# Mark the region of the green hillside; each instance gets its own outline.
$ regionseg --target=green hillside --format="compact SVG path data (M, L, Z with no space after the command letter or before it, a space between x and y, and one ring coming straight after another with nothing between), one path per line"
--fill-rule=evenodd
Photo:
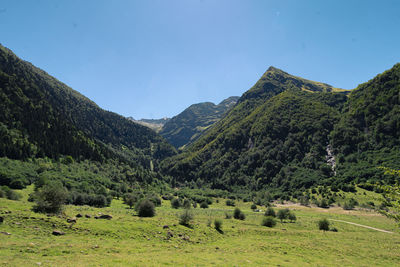
M7 48L0 46L0 137L0 155L15 159L24 159L38 157L58 158L62 155L69 155L76 159L90 159L100 161L117 157L124 161L141 165L148 168L152 159L158 160L174 154L174 149L155 133L147 128L134 123L117 114L102 109L85 97L31 64L20 59Z
M382 180L383 172L378 166L386 166L398 169L399 121L399 64L394 68L361 85L349 95L349 91L338 89L326 84L310 81L290 75L273 67L269 68L257 83L239 99L238 104L218 123L196 142L180 155L165 160L162 165L163 171L173 176L178 184L194 184L215 188L239 191L244 188L248 190L268 190L275 193L275 197L300 195L304 189L318 185L323 185L344 188L353 182L374 182ZM333 147L334 168L326 163L329 147Z
M167 121L159 133L168 141L177 148L182 148L198 139L203 132L216 122L221 119L226 112L235 105L239 97L229 97L217 105L213 103L209 102L200 103L192 105L176 116Z

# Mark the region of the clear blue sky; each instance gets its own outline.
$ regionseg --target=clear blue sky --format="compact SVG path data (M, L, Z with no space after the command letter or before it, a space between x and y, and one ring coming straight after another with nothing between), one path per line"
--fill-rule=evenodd
M337 87L351 89L400 62L400 1L303 0L286 1L182 0L103 1L99 0L67 0L63 1L51 0L0 0L0 43L14 51L21 58L31 62L91 99L105 109L136 118L156 118L176 115L191 104L206 101L219 102L229 96L242 94L252 86L271 64L292 74L317 81L325 82Z

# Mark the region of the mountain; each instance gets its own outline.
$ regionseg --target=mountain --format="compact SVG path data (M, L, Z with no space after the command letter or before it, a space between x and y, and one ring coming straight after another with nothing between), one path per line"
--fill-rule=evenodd
M138 164L146 168L150 168L151 162L155 163L164 158L173 155L175 151L162 137L146 127L137 124L115 113L103 110L87 98L28 62L21 60L10 50L0 45L0 156L15 159L37 158L42 157L57 158L63 155L69 155L76 159L87 159L99 161L116 158L134 165Z
M161 131L162 127L171 119L166 117L161 119L144 119L136 120L132 117L129 117L127 118L139 124L147 127L157 132L157 133Z
M206 130L216 122L222 118L225 113L235 105L239 97L233 96L224 100L217 105L210 102L205 102L192 105L176 116L167 121L159 133L174 146L177 148L182 148L192 143Z
M163 171L175 177L177 183L192 183L207 186L214 188L231 190L245 187L251 190L258 190L268 188L278 189L282 192L287 192L300 190L329 179L333 174L326 162L326 149L329 142L329 135L340 118L341 111L347 100L349 91L335 88L327 84L311 81L293 76L274 67L270 67L253 87L242 95L235 106L218 122L185 151L181 154L165 160L162 164Z

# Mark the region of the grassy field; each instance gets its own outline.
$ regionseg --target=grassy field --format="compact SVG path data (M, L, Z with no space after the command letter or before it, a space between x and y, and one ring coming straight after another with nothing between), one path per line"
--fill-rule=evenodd
M251 203L236 203L246 215L246 220L225 219L225 212L232 213L233 207L226 206L223 198L211 205L209 209L192 209L194 216L192 229L178 224L181 210L171 209L169 201L164 201L161 207L156 208L156 216L152 218L139 218L119 200L114 200L111 207L98 209L86 206L66 206L64 217L52 217L31 212L31 203L26 201L28 190L23 190L24 198L20 201L0 199L0 214L5 218L4 223L0 225L0 232L7 232L12 235L0 234L0 266L7 266L397 266L400 262L400 230L395 222L371 211L365 210L345 211L339 207L327 209L311 208L295 205L283 205L294 211L297 217L297 223L279 223L272 229L260 225L264 212L253 212L250 208ZM340 222L332 222L332 226L337 228L338 232L326 232L318 230L316 222L322 218L335 219L347 221L391 231L393 235ZM74 217L77 213L93 215L92 218L78 218L77 224L66 223L66 217ZM216 218L223 220L222 232L218 232L208 224ZM110 220L93 219L98 213L109 214L114 217ZM52 236L53 228L67 233L62 236ZM174 236L168 238L168 232ZM277 204L276 210L282 206ZM164 229L165 224L170 228Z

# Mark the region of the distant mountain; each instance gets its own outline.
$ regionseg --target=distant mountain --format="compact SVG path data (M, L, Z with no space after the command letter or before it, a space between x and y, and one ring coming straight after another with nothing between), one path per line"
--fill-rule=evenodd
M137 123L147 127L157 132L157 133L161 131L162 127L171 119L166 117L161 119L144 119L136 120L132 117L129 117L127 118Z
M109 159L119 159L123 161L141 165L146 168L150 168L150 162L155 163L160 160L175 153L173 148L160 136L146 127L137 124L115 113L103 110L90 100L31 64L18 58L12 51L0 45L0 156L16 159L21 159L41 157L57 158L63 155L69 155L76 159L90 159L98 161Z
M220 120L226 112L234 106L239 98L240 97L233 96L224 100L217 105L210 102L205 102L192 105L176 116L167 121L159 133L170 143L177 148L182 148L198 139L201 134L216 122Z

